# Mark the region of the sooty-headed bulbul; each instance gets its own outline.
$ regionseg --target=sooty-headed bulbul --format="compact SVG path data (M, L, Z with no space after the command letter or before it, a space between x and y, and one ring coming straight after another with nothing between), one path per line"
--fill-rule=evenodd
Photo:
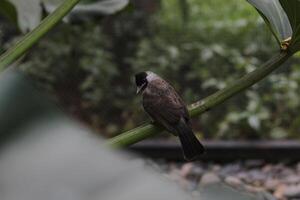
M200 155L204 153L204 147L198 140L192 131L189 114L185 104L181 98L172 86L166 81L153 72L148 71L144 72L141 72L135 75L135 79L137 88L137 94L141 93L143 98L142 102L145 111L149 114L153 121L157 123L163 127L168 131L179 137L182 147L183 152L185 159L189 161L197 159Z

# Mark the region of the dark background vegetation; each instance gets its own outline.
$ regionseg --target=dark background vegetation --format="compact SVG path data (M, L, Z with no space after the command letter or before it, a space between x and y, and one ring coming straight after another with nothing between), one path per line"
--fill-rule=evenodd
M124 131L135 127L148 119L140 104L140 98L135 95L135 87L133 79L135 73L144 70L152 70L170 81L182 95L188 105L224 87L244 74L253 70L269 59L277 50L276 43L256 11L246 1L226 0L203 1L193 0L184 1L178 0L153 1L145 0L134 0L122 11L110 16L95 16L73 19L68 23L62 23L53 30L28 53L24 61L20 65L20 69L33 78L41 89L47 91L66 110L81 121L89 125L100 134L110 137ZM234 97L225 103L193 120L193 126L199 136L208 139L272 139L299 138L300 126L300 68L299 59L295 56L278 70L261 82L245 92ZM2 18L0 31L1 52L18 37L19 33L11 23Z

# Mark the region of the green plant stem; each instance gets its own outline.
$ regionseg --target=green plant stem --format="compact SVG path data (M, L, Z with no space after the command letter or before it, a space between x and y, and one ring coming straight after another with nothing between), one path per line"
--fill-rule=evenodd
M80 0L65 0L56 10L49 15L33 30L27 34L18 42L12 47L5 52L5 53L1 55L0 60L0 72L2 72L5 68L11 64L19 58L30 48L43 36L59 22L64 16L68 14L71 10Z
M195 117L220 104L228 99L233 96L250 87L265 77L280 66L283 63L292 55L286 51L282 51L273 57L262 66L244 76L236 81L232 84L201 100L189 106L189 110L191 117ZM151 124L144 124L132 130L130 130L108 140L106 144L114 148L118 148L125 147L138 142L149 137L157 134L162 131L162 128L155 126Z

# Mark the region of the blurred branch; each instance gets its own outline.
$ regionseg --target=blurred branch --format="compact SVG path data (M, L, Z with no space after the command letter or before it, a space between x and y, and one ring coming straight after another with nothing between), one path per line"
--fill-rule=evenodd
M251 72L242 77L232 84L201 100L189 106L189 110L191 117L195 117L222 103L231 97L237 94L250 87L265 77L269 74L276 69L290 57L293 55L287 51L282 51L273 57L269 60L262 66ZM108 140L107 144L115 148L125 147L138 142L151 136L158 134L163 129L150 124L144 124L132 130L130 130Z
M189 20L189 15L190 9L189 2L188 4L187 0L178 0L179 2L180 9L182 16L182 23L184 27L188 22Z
M68 14L71 10L80 0L65 0L55 11L49 15L33 30L27 34L18 42L4 53L0 58L0 72L2 72L7 66L11 64L23 55L30 48L43 36L59 22L64 16Z

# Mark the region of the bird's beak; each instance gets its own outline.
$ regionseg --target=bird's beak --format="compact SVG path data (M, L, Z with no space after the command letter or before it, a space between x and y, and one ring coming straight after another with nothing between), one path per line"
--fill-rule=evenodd
M147 84L145 83L140 86L137 86L136 94L140 94L143 90L145 85Z
M142 89L142 87L137 87L136 94L140 94Z

